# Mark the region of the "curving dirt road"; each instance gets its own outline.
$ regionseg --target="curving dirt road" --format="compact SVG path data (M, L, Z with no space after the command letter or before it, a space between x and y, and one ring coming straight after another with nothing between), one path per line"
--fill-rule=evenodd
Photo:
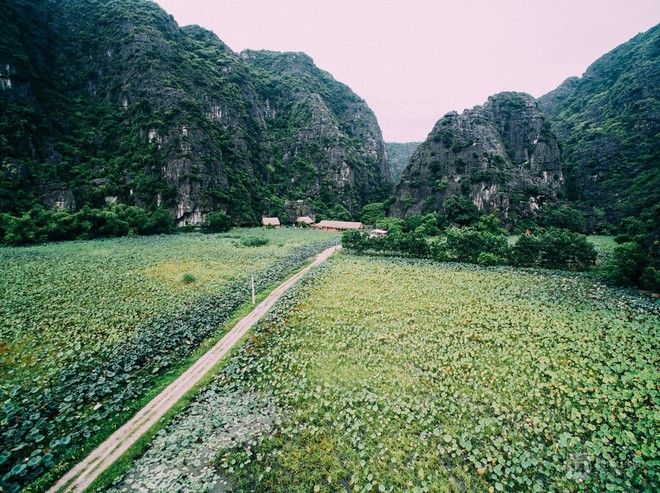
M325 250L318 255L314 262L277 287L245 317L241 320L214 346L181 375L143 408L130 420L59 480L48 492L82 492L148 430L211 369L217 364L220 360L276 302L283 293L315 266L320 264L341 247L340 245Z

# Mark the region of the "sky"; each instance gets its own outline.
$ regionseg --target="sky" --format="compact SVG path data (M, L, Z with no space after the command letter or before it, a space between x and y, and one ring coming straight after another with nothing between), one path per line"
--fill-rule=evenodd
M523 91L538 97L552 90L568 77L581 75L593 61L622 43L660 22L660 0L155 0L182 25L196 24L213 31L235 51L258 49L305 52L313 58L316 65L353 89L375 111L386 142L423 141L437 120L451 110L460 111L485 102L488 96L503 91Z

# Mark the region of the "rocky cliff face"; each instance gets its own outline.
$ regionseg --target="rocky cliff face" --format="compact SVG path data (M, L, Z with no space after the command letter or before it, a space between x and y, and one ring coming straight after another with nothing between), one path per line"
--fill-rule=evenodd
M227 210L236 224L255 224L261 214L282 214L286 199L307 199L327 208L340 203L352 209L387 192L389 181L384 144L372 111L352 91L315 67L307 56L283 54L238 56L213 34L195 26L181 28L154 3L144 0L105 2L98 0L9 0L9 9L0 14L6 32L0 44L0 109L5 116L0 124L0 210L19 213L39 202L51 206L55 197L66 197L69 209L87 204L98 207L114 201L151 208L166 206L181 224L196 223L210 210ZM21 179L11 179L11 169L25 170Z
M391 189L387 157L381 131L374 114L367 104L346 86L336 80L328 73L317 68L310 57L302 53L281 53L266 51L246 51L240 55L256 74L256 88L266 109L265 119L273 147L274 164L288 180L282 184L288 191L290 198L317 202L320 208L331 205L335 196L351 211L357 211L366 203L383 198Z
M396 192L396 201L390 211L397 216L407 216L441 210L443 201L451 195L464 195L484 212L496 212L506 219L513 220L518 216L532 215L547 202L555 200L560 193L563 183L563 172L560 148L547 120L532 97L526 94L506 92L490 97L485 104L459 114L453 111L438 121L426 141L419 146L411 158Z
M590 66L581 78L573 77L564 82L559 88L540 98L539 103L551 122L562 145L567 171L567 196L585 207L599 212L614 224L623 217L646 211L660 203L660 147L657 142L660 131L660 24L645 33L639 35L600 58Z

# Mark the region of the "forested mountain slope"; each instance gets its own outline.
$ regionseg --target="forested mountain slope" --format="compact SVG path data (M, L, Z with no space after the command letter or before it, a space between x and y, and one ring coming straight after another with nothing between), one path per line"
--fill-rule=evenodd
M380 198L390 190L389 175L380 129L369 107L347 87L315 67L310 58L295 54L236 54L210 32L195 26L181 27L156 4L146 0L118 0L110 3L96 0L10 0L0 14L4 32L0 39L0 211L18 214L38 204L72 210L88 205L98 208L115 201L152 210L160 205L171 211L179 224L199 222L207 211L225 210L236 224L255 224L261 214L283 214L285 199L308 199L322 209L340 205L357 211L365 200ZM328 133L317 133L321 119L337 127ZM277 63L260 63L266 57L281 60Z
M540 105L549 118L562 146L567 174L567 196L586 207L598 209L613 223L624 217L641 213L660 203L660 24L646 32L638 35L595 61L580 78L568 78L560 87L539 99Z

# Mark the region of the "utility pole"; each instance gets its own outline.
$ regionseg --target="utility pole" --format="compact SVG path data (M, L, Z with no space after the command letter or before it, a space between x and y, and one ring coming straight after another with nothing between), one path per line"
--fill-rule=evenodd
M255 303L255 293L254 278L254 274L252 274L251 277L251 285L252 301L253 306Z

